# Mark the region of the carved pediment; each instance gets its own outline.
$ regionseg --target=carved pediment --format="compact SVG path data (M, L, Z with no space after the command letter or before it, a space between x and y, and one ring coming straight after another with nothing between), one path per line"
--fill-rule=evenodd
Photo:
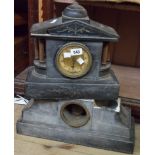
M31 31L31 36L36 37L50 38L51 39L73 40L102 41L108 42L111 41L117 41L119 37L119 36L116 31L112 28L108 26L101 24L90 19L88 15L86 10L81 6L79 4L75 3L75 4L70 5L67 7L65 9L62 13L61 17L42 22L43 23L38 23L33 25Z
M77 37L75 36L81 37L79 36L83 37L87 37L85 36L92 37L102 37L106 38L111 37L109 38L113 37L117 37L116 36L111 34L107 32L107 30L104 31L103 26L101 30L101 28L99 28L92 26L88 23L83 22L79 21L71 21L73 22L64 23L60 25L50 28L47 29L47 33L51 34L50 35L68 36L72 37L70 36Z

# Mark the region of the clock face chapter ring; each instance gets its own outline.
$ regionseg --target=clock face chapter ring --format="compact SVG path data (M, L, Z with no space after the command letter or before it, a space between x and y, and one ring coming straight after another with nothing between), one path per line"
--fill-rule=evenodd
M89 71L92 65L92 56L89 49L84 44L75 42L71 42L64 45L59 49L56 55L56 66L59 72L64 76L71 78L78 78L83 76L87 74Z

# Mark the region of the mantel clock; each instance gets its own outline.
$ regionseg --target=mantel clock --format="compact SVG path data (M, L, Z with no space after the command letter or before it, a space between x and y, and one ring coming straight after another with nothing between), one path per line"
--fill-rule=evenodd
M132 153L134 146L134 125L130 110L122 106L119 97L119 83L115 75L111 69L111 65L108 56L108 52L107 48L109 43L118 41L119 36L114 29L90 19L85 8L77 3L73 3L65 8L60 17L39 23L34 24L31 29L30 34L34 41L34 50L35 56L34 61L34 65L29 69L26 81L25 94L27 97L31 99L27 107L23 110L21 119L17 123L17 132L22 134L56 140L99 148L103 148L123 152Z

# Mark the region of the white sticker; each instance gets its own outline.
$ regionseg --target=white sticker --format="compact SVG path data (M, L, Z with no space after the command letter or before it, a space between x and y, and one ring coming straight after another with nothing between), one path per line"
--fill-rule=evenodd
M76 60L81 66L84 62L84 61L81 57Z
M28 104L29 101L23 97L19 95L16 95L18 96L14 98L14 103L17 104L21 104L25 105Z
M117 100L117 104L118 104L116 108L115 107L115 112L120 112L121 100L119 97Z
M82 48L74 48L76 49L71 49L71 54L72 56L81 55L83 54Z
M71 57L71 53L66 52L65 54L64 52L64 58L70 58Z

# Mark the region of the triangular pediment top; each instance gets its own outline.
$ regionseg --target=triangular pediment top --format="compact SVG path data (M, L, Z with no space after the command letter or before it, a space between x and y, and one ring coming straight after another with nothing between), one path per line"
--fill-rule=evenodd
M112 28L91 20L89 22L85 22L81 20L74 20L62 23L62 18L57 18L54 20L50 20L40 23L36 24L32 27L31 32L32 36L38 36L54 37L59 38L63 37L70 38L86 39L101 40L114 41L118 40L119 37L115 30Z
M75 20L70 22L64 23L60 25L47 29L47 33L51 34L52 35L58 35L75 36L79 36L84 37L82 36L95 37L95 36L97 37L112 38L110 37L117 38L118 38L118 36L116 32L111 28L103 25L101 24L97 24L96 22L90 21L90 23L82 22L84 21L79 21Z

